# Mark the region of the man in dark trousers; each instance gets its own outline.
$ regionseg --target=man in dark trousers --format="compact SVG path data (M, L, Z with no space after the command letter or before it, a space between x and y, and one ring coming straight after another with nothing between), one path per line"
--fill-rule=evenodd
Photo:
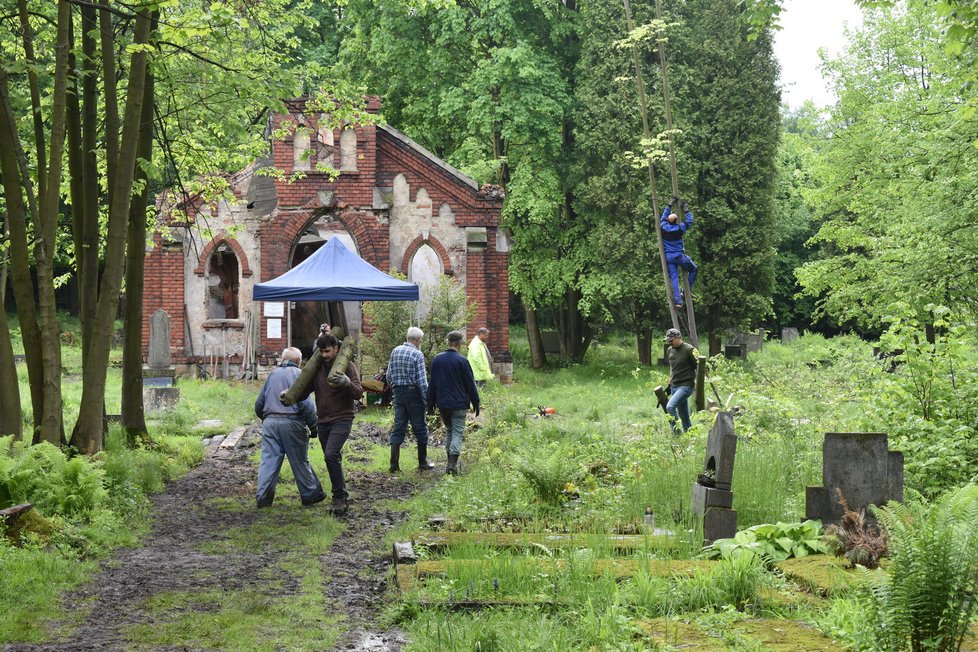
M425 400L428 390L428 385L424 356L419 347L424 335L421 329L413 326L407 329L406 341L393 349L388 362L387 371L387 380L393 391L394 421L390 437L390 472L394 473L400 471L399 462L400 448L404 441L409 423L416 439L418 447L418 470L423 471L431 470L435 466L427 460L428 431L425 416Z
M672 206L680 201L677 197L673 197L670 203L666 205L660 219L660 227L666 261L673 289L673 299L677 308L683 308L683 301L679 276L679 267L688 272L688 284L691 293L695 283L698 267L685 252L683 238L685 233L693 224L693 216L686 201L682 200L681 204L684 214L684 218L681 222L677 215L672 212Z
M666 409L671 417L671 423L674 433L676 429L676 421L681 420L683 431L688 431L691 426L689 413L688 400L694 391L699 352L691 345L683 342L681 332L677 329L671 328L666 331L664 341L670 345L667 355L668 362L670 367L669 384L671 388L671 397L667 404Z
M466 417L470 404L478 417L480 410L480 400L471 366L466 358L459 353L464 337L462 331L451 331L447 337L448 349L436 355L432 362L430 379L427 396L427 406L431 412L437 406L446 429L446 446L448 458L446 473L452 475L457 474Z
M283 405L279 397L281 393L291 387L300 372L301 352L296 348L288 348L283 351L281 364L267 378L255 402L255 413L262 421L262 440L261 457L258 469L257 504L258 508L270 506L273 502L283 458L287 456L303 505L311 505L323 501L326 496L318 479L308 460L308 434L316 431L316 413L312 400L299 401L290 406Z
M348 497L342 465L342 448L351 433L355 410L355 402L362 397L363 391L357 367L351 360L344 373L331 381L329 373L341 345L333 334L325 334L316 339L316 345L322 357L322 363L305 395L299 398L304 399L314 392L318 418L317 431L323 451L332 488L332 512L337 515L344 515L348 510Z

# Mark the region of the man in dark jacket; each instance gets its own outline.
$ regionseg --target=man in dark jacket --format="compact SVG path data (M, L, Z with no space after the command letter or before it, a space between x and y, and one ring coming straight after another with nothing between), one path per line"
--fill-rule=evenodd
M674 304L680 309L683 305L683 300L678 270L682 268L688 272L688 281L690 292L692 292L696 277L698 268L689 256L685 253L683 239L685 232L693 225L693 215L690 211L687 203L684 199L681 204L685 219L680 223L678 216L672 212L672 205L679 202L678 197L673 197L671 203L666 205L660 219L660 228L663 241L664 252L673 289Z
M672 429L676 431L676 421L681 420L683 430L688 431L691 426L689 413L688 400L694 390L699 353L693 346L684 342L680 330L671 328L666 331L664 341L670 345L667 353L667 357L670 368L669 383L671 390L671 397L667 404L666 409L672 419Z
M467 359L458 352L465 338L461 331L452 331L446 336L449 348L435 356L432 363L427 396L428 410L432 411L437 407L447 431L446 444L448 459L446 474L457 475L466 416L471 404L477 417L480 412L480 400L472 369Z
M311 392L315 392L316 411L318 416L317 432L323 451L332 488L332 512L337 515L344 515L348 509L348 497L342 465L342 448L351 433L355 410L354 403L362 397L363 391L357 367L353 362L348 363L345 373L331 380L329 373L340 347L339 342L334 335L326 334L315 340L322 357L322 363L305 395L299 398L304 400Z
M308 442L307 431L313 433L316 426L316 412L311 400L300 401L290 406L283 405L279 397L281 393L291 387L300 372L301 352L296 348L288 348L283 351L281 365L271 372L256 400L255 413L262 421L262 440L261 457L258 469L257 507L266 507L272 504L283 458L287 456L303 505L311 505L326 499L320 482L308 460Z

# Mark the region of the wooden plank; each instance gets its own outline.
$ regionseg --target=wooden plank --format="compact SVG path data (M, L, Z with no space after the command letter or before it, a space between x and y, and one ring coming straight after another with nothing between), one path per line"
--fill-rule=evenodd
M675 536L663 535L619 535L544 533L491 533L469 532L419 532L411 536L415 546L422 545L433 548L466 545L509 548L528 548L542 546L548 548L584 548L602 546L615 550L633 551L638 550L659 550L677 547L679 543Z
M234 429L221 443L219 447L223 449L232 448L236 446L246 431L246 426L241 426Z

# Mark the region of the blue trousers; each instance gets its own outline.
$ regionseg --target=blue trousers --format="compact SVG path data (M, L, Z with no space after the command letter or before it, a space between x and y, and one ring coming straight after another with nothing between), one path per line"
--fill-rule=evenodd
M394 423L390 437L390 444L400 446L405 439L409 421L413 433L419 445L428 443L428 431L425 417L426 407L425 398L421 394L420 388L416 386L393 386Z
M468 410L466 409L453 410L447 409L440 409L440 414L447 431L446 436L446 446L447 454L452 455L460 455L461 451L465 422Z
M687 271L690 291L693 289L698 269L696 265L689 256L684 253L668 254L666 259L673 290L674 303L677 305L682 305L681 287L678 270L681 268Z
M672 419L672 426L675 431L676 420L680 420L684 431L690 430L691 424L688 403L688 399L692 395L694 387L690 386L679 386L673 388L670 399L667 404L666 409Z
M261 457L258 469L257 494L257 506L264 507L272 504L283 460L287 457L303 503L312 504L322 499L324 493L320 482L308 460L308 440L306 426L300 421L284 417L269 416L262 421L262 440Z

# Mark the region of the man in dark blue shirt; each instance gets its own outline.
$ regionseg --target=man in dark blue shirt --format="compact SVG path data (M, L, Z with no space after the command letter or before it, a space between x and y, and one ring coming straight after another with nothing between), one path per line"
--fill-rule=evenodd
M685 233L693 224L693 216L686 201L680 202L684 213L684 220L680 222L678 216L672 212L672 205L679 202L678 197L673 197L671 203L666 205L660 219L660 228L663 241L664 252L673 289L674 302L677 308L684 306L678 271L680 267L688 272L688 282L691 293L695 282L698 268L689 256L685 253L683 239Z
M448 348L433 359L427 397L427 404L430 411L437 407L447 431L446 446L448 458L446 474L456 475L458 461L460 454L466 416L471 404L477 417L480 412L480 400L472 369L467 359L460 354L459 350L464 340L464 334L460 331L452 331L447 335Z
M316 432L316 410L310 398L288 406L281 403L280 394L291 387L300 373L301 352L296 348L288 348L283 351L281 365L271 372L256 400L255 415L262 420L262 445L257 484L257 507L269 507L274 499L277 482L284 457L288 458L303 505L310 505L323 501L326 496L318 479L308 460L308 432Z

